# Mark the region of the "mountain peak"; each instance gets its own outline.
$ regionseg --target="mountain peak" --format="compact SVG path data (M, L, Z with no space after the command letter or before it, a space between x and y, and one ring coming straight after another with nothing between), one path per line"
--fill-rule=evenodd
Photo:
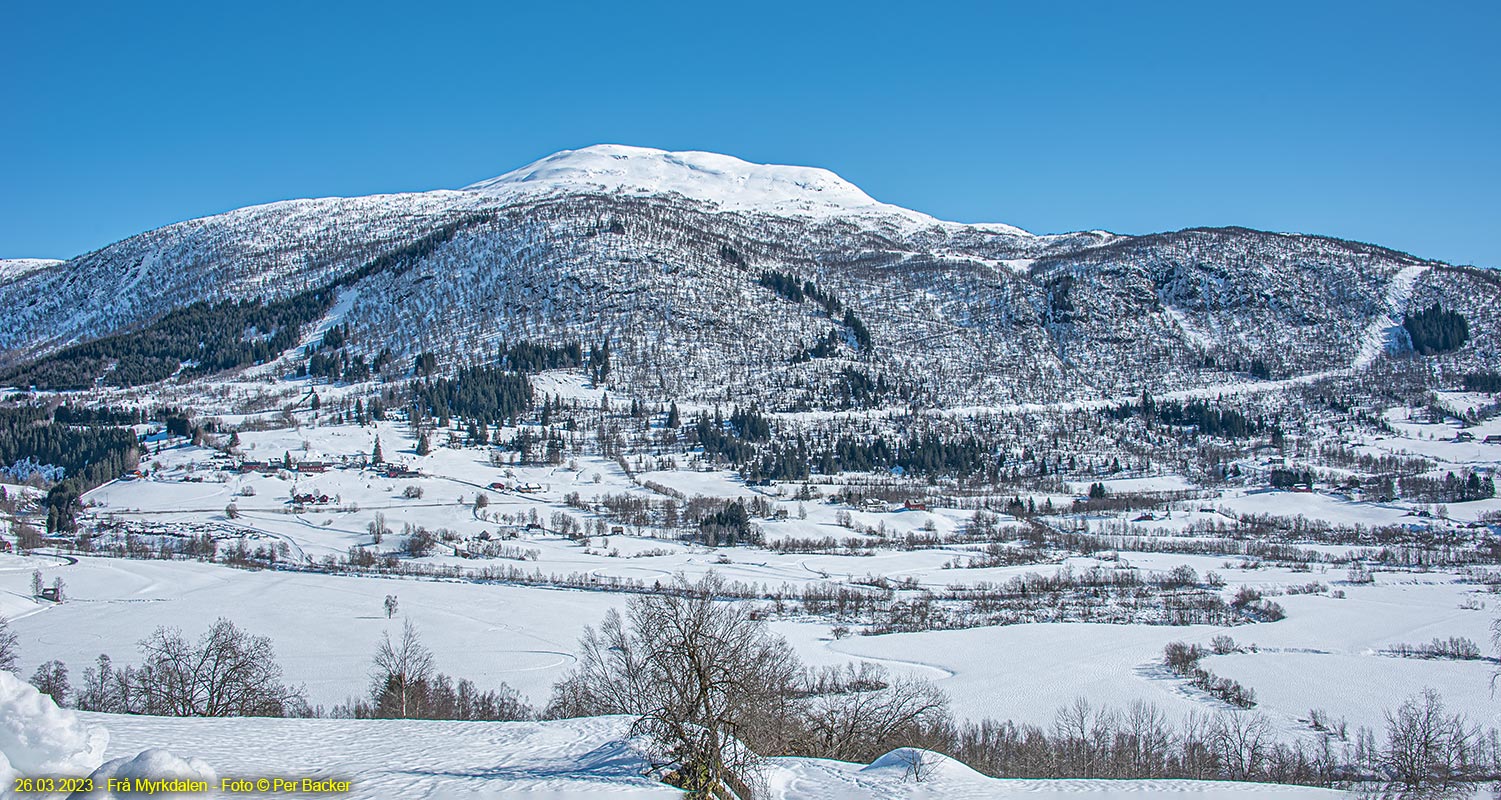
M721 210L821 216L881 216L901 218L904 223L925 226L942 224L928 215L878 201L830 170L813 167L759 164L722 154L698 151L673 151L614 144L601 144L574 150L561 151L506 174L467 186L465 190L504 195L559 192L608 192L634 196L673 193L711 204Z
M511 172L464 188L468 190L499 194L541 191L600 191L629 194L675 193L714 204L724 210L820 211L856 211L886 207L834 173L822 168L757 164L723 154L697 151L673 152L651 148L611 144L604 144L558 152Z

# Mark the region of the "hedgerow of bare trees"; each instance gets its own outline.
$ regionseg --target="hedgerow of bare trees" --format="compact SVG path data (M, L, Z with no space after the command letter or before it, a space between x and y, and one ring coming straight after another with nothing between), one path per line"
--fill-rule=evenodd
M87 668L76 696L77 707L85 710L172 716L226 717L231 716L303 716L310 713L302 689L285 685L269 638L244 632L227 619L218 619L195 643L188 640L178 628L161 627L139 643L144 662L138 667L115 668L108 656L101 655L95 665Z
M1501 744L1459 714L1449 714L1432 691L1413 697L1388 714L1384 747L1368 728L1347 739L1343 726L1320 728L1314 741L1280 740L1269 718L1248 709L1189 714L1176 722L1156 705L1139 701L1121 710L1096 707L1081 699L1059 710L1051 728L990 720L956 725L948 715L946 696L927 680L894 676L872 664L811 670L801 667L782 639L770 634L743 602L717 598L718 579L712 576L694 585L680 579L660 594L632 598L624 615L611 612L598 630L589 629L581 640L579 664L556 685L544 717L634 715L653 771L696 796L749 796L760 783L762 757L788 755L868 762L903 746L944 752L994 777L1151 779L1180 778L1376 788L1411 796L1501 776ZM1176 642L1164 654L1169 667L1192 678L1201 676L1230 706L1254 706L1251 690L1215 677L1198 665L1205 650ZM1224 637L1217 650L1234 652L1234 642Z

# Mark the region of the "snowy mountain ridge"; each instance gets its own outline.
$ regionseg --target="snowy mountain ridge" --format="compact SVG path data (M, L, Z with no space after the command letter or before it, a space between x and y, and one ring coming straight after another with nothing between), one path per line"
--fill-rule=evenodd
M56 259L34 258L12 258L8 259L0 258L0 282L14 279L35 271L59 265L66 262Z

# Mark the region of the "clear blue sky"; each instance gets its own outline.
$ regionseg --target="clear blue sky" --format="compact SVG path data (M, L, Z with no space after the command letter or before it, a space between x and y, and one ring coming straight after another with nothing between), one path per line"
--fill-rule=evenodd
M1501 266L1501 4L1495 3L1097 3L653 3L17 2L0 4L0 257L68 257L162 224L274 199L456 187L504 172L552 152L601 142L724 152L754 161L816 165L831 168L878 198L956 221L1005 221L1039 232L1100 228L1129 233L1226 224L1326 234L1374 242L1453 262Z

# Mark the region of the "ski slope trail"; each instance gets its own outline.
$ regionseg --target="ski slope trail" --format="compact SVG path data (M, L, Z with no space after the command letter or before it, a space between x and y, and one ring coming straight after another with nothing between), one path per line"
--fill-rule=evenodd
M1357 354L1352 365L1354 369L1364 368L1370 364L1382 353L1390 349L1401 326L1403 316L1407 309L1416 281L1431 268L1426 265L1416 265L1403 268L1394 276L1388 286L1384 301L1384 313L1373 319L1364 334Z

